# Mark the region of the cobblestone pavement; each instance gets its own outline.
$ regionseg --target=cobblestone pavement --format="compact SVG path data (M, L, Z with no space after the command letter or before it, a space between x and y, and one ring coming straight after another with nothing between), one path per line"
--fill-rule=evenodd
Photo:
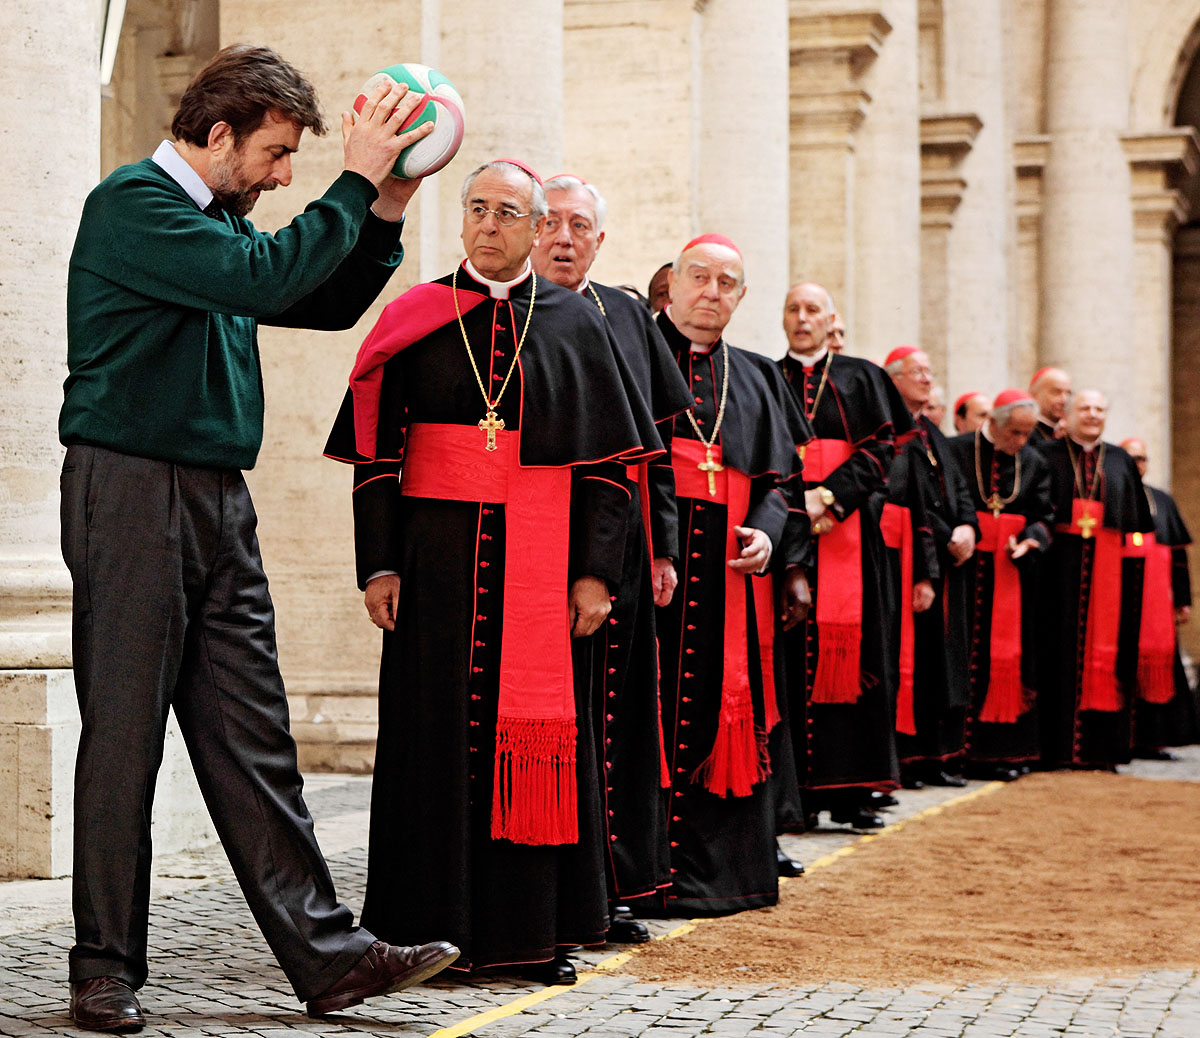
M157 862L151 924L151 977L140 995L149 1020L146 1036L227 1036L355 1035L508 1038L520 1035L599 1038L687 1038L694 1035L761 1038L867 1036L916 1038L1200 1038L1200 962L1197 969L1064 979L1043 985L1024 983L921 984L895 989L864 989L846 983L766 988L737 985L737 967L731 966L727 989L641 983L635 977L607 972L626 956L615 946L576 955L581 982L573 988L550 988L493 974L467 979L452 975L320 1021L306 1019L255 927L218 847ZM68 887L63 881L0 882L0 1036L83 1035L66 1016L66 956L72 942ZM362 901L369 780L351 776L316 776L305 788L341 897L355 909ZM820 867L859 838L842 828L782 839L786 851ZM1122 771L1150 778L1200 781L1200 747L1189 747L1177 763L1137 762ZM903 791L890 821L910 818L982 787L973 782L970 789ZM682 921L654 921L650 927L661 936L688 924Z

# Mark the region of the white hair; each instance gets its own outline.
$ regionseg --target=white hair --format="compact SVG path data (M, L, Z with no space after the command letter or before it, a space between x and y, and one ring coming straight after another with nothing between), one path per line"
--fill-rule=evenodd
M515 173L530 180L531 188L530 218L532 227L548 214L548 207L543 187L527 170L510 162L501 160L484 163L469 173L464 181L461 192L461 203L465 206L471 189L476 178L486 170L495 170L507 173Z
M1036 418L1042 417L1035 401L1031 399L1017 400L999 407L992 410L990 416L997 427L1002 428L1008 425L1015 410L1019 408L1032 408Z
M543 186L545 191L556 190L566 191L578 188L589 194L593 201L596 221L596 233L602 232L606 216L607 207L605 199L593 185L585 182L572 175L561 174L545 182Z

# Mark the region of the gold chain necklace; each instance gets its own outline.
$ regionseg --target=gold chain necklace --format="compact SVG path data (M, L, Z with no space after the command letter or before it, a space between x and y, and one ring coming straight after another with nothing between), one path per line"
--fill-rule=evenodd
M725 412L729 382L729 357L727 344L722 338L722 352L724 367L722 391L711 438L706 440L690 408L685 412L697 437L705 448L705 462L697 464L697 468L706 473L708 478L708 490L711 496L716 496L715 473L723 470L724 466L712 460L712 454Z
M600 310L603 316L607 317L605 308L600 298L589 280L588 289Z
M497 431L505 428L504 420L497 418L496 410L512 375L517 366L517 360L530 325L536 294L537 277L531 270L531 295L525 323L520 338L517 343L513 361L494 400L490 399L486 390L467 335L458 301L456 282L458 268L455 269L452 275L452 294L459 327L470 362L487 409L486 417L478 422L479 428L487 434L485 449L494 452L497 448L495 436Z
M975 471L979 496L997 519L1003 507L1012 502L1018 494L1020 485L1020 458L1019 453L1014 456L1014 471L1012 492L1005 498L1000 498L998 487L989 497L985 492L981 469L981 430L975 429ZM998 451L997 447L993 443L993 450Z

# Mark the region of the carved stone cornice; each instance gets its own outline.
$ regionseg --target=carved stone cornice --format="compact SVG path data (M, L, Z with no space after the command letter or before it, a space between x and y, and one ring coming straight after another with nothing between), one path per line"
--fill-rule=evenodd
M967 184L958 172L958 168L973 146L974 141L983 125L978 116L972 113L922 116L920 128L921 150L921 210L923 227L951 227L953 214L962 200Z
M879 10L864 10L849 12L807 13L804 4L792 1L789 22L789 45L791 65L795 67L816 59L827 61L833 59L845 68L848 78L856 80L877 57L892 26Z
M1189 126L1150 133L1123 134L1120 141L1130 165L1131 181L1131 201L1136 237L1140 240L1168 244L1176 228L1189 218L1189 203L1183 189L1185 182L1200 169L1200 140L1195 129Z

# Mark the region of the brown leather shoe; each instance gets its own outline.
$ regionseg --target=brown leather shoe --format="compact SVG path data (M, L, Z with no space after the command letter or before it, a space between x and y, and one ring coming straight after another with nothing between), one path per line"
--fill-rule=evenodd
M71 984L70 1013L76 1024L83 1029L115 1033L127 1033L140 1031L146 1022L136 994L127 983L117 978L105 976L86 980Z
M323 1016L363 1002L367 998L397 991L416 984L432 976L456 960L460 953L458 948L447 942L436 942L418 946L397 946L376 940L354 967L338 982L318 997L307 1002L306 1011L310 1017Z

